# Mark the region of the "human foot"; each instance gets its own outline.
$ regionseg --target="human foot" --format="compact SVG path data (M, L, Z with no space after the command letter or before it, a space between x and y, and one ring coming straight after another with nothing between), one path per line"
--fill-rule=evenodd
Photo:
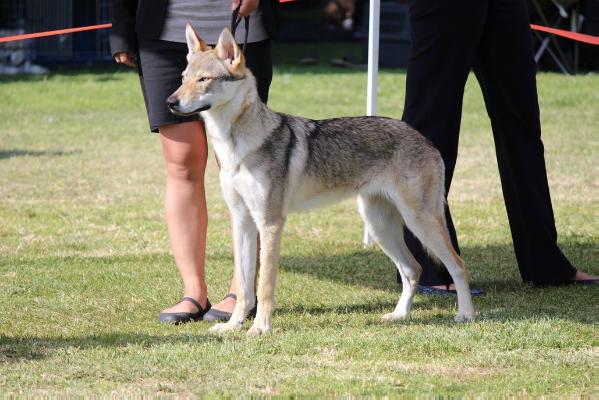
M217 310L225 312L232 313L235 307L237 298L235 294L233 293L228 293L219 303L214 305L213 308Z
M179 312L194 313L199 311L199 307L191 301L181 301L171 307L163 310L162 309L161 313L175 313ZM185 294L183 298L191 298L201 305L201 309L205 309L207 304L207 295L189 295Z
M599 276L580 271L577 271L573 279L572 278L573 283L578 284L598 284L599 282Z
M198 301L191 297L183 297L181 301L175 306L165 310L159 314L158 319L160 322L165 323L179 324L194 321L201 320L206 313L211 309L211 305L208 299L205 299L205 304L202 306ZM180 311L186 309L189 311ZM189 309L193 306L193 310Z
M236 305L237 296L233 293L228 293L219 303L212 306L211 310L204 315L203 319L207 321L228 321L230 318Z
M452 283L448 285L438 285L432 286L433 288L446 290L450 291L454 291L456 290L455 285L456 284Z
M229 321L234 310L237 302L237 298L236 294L232 293L228 293L221 302L215 305L204 315L203 319L206 321ZM252 308L249 313L248 318L252 318L256 315L257 307L257 300Z

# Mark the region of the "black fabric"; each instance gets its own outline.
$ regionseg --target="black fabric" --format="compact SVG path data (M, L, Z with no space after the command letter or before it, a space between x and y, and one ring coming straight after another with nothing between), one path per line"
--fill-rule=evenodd
M183 43L172 42L139 38L139 67L140 81L151 131L158 132L160 126L200 120L199 114L185 117L174 115L166 108L166 99L181 85L181 74L187 64L186 56L188 52L187 44ZM270 39L260 42L248 43L245 55L246 64L256 78L258 93L262 101L266 103L268 99L268 93L272 78L272 67L271 44Z
M264 27L268 34L271 39L277 39L280 25L280 4L279 0L260 0L260 7L262 14L262 19Z
M137 53L138 49L135 18L137 7L137 0L111 0L110 7L110 17L112 24L109 37L110 41L111 53L113 56L117 53L122 52L128 52L133 54Z
M110 34L111 53L114 55L119 52L126 52L137 53L137 37L159 40L164 24L169 0L111 0L111 21L113 25ZM260 0L260 7L264 27L270 38L275 38L278 28L278 0Z
M546 173L540 122L531 34L525 2L521 0L409 0L412 35L412 48L407 72L406 97L403 119L430 139L440 151L446 166L446 190L449 190L456 162L464 86L472 67L482 90L488 114L491 120L502 187L516 256L522 279L535 284L555 284L571 280L576 271L557 246L557 237ZM438 285L451 283L451 279L445 268L438 268L410 232L406 232L406 242L424 269L420 285ZM459 250L451 215L447 209L447 219L453 244Z

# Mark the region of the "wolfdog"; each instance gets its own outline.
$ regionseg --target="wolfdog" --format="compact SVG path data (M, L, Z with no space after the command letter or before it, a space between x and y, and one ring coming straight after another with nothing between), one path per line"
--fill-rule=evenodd
M254 288L256 269L257 235L260 235L260 269L257 294L257 314L247 335L260 335L271 331L277 269L282 231L288 214L354 195L358 197L358 209L371 235L398 268L403 284L402 292L394 311L383 316L383 320L391 321L408 317L421 271L421 267L407 248L403 236L403 226L407 226L420 240L432 255L446 266L456 285L458 301L457 321L473 320L475 315L470 294L464 262L454 250L450 241L444 214L444 165L440 154L425 137L402 121L380 117L348 117L323 120L312 120L272 111L259 100L253 75L245 65L244 56L228 29L223 30L215 47L211 49L188 24L186 31L188 65L183 73L182 84L167 100L167 106L174 114L185 115L200 113L220 164L220 181L223 194L232 216L235 267L239 291L237 303L229 321L211 327L211 331L220 332L240 329L255 301Z

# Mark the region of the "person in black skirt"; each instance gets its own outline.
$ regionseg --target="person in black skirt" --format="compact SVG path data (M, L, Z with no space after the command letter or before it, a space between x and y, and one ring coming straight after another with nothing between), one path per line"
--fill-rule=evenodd
M185 24L189 21L206 43L215 45L222 29L230 25L232 12L239 4L241 0L112 0L111 7L113 25L110 39L112 53L117 63L137 67L151 131L159 133L167 171L165 198L165 212L169 236L175 260L184 285L183 300L158 314L161 322L182 323L200 319L227 320L235 305L236 279L232 280L229 293L219 304L212 306L208 300L204 269L207 225L207 209L204 188L204 175L208 154L206 134L199 115L181 117L168 112L165 100L181 85L181 73L186 68L188 51L185 39ZM245 59L246 64L256 77L260 99L266 103L272 77L271 38L275 31L277 1L243 0L238 14L250 17ZM236 33L237 42L243 42L245 38L245 25L241 23Z
M536 67L525 0L409 0L412 46L407 72L406 95L403 119L430 139L440 151L446 167L446 192L449 190L456 163L464 86L472 68L482 90L488 114L491 121L504 199L507 210L517 262L523 281L538 285L553 285L576 282L585 283L597 283L597 277L576 270L557 246L557 237L545 166L536 83ZM406 243L423 267L419 288L420 293L443 294L454 293L452 280L447 271L436 267L419 242L410 232L406 230ZM459 252L455 229L448 209L447 220L453 244Z

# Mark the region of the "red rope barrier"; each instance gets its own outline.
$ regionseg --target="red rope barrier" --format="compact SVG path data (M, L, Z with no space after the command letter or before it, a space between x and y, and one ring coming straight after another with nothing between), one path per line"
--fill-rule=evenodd
M4 37L0 37L0 43L12 41L26 40L31 39L79 32L109 28L112 27L112 23L98 25L65 29L43 32L19 35ZM531 29L548 33L567 38L573 40L593 45L599 45L599 36L595 36L569 31L532 24L530 24ZM280 0L281 3L291 2L296 0Z
M547 27L533 24L531 24L531 29L548 33L567 38L573 40L593 45L599 45L599 36L593 36L585 34L569 31Z
M19 35L4 37L0 38L0 43L12 41L24 40L43 37L65 34L101 29L113 27L111 23L107 23L109 24L105 24L90 26L82 27L65 29L43 32L28 34Z

